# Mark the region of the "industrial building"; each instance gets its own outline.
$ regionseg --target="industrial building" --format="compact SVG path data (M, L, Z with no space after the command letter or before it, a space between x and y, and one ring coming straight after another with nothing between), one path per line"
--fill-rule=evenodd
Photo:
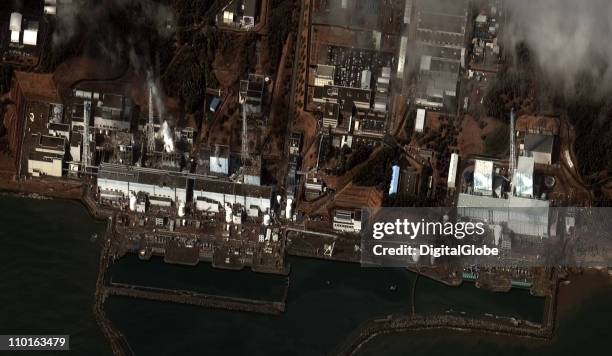
M70 101L73 103L73 117L74 125L84 125L83 110L83 106L86 101L91 103L89 122L98 132L119 131L129 132L131 125L132 105L131 101L121 94L111 93L104 93L92 90L76 89L72 91L72 97Z
M41 55L41 40L46 35L47 29L46 23L37 12L24 13L18 12L13 12L9 14L4 14L7 15L6 22L0 21L2 24L6 23L9 25L2 30L1 43L2 61L10 64L18 68L28 68L36 65Z
M488 196L492 195L493 191L493 185L494 169L492 161L476 160L474 170L474 178L473 189L475 193Z
M323 62L317 64L309 79L308 98L317 110L322 112L322 127L331 128L333 133L342 136L341 141L351 141L353 135L374 139L379 139L384 136L388 111L389 93L392 71L391 67L394 63L393 55L386 52L381 52L358 48L350 48L336 45L326 44L321 46L324 58L318 58Z
M122 165L102 163L100 166L97 183L100 196L102 199L113 200L127 198L131 194L135 194L142 193L146 195L150 204L169 207L169 206L187 202L187 185L188 179L183 175L161 170Z
M249 29L255 26L259 18L260 7L261 5L259 0L233 0L222 9L216 20L222 25L235 27L243 29Z
M207 179L196 179L194 183L193 194L193 198L196 204L196 208L201 211L218 212L227 205L233 206L238 205L245 209L249 216L255 217L270 210L272 198L272 188L264 186L256 186L226 181Z
M466 194L461 193L458 198L457 207L458 216L486 222L490 225L506 224L506 226L516 234L525 236L545 238L549 236L549 202L544 200L529 199L520 197L512 196L507 199L503 199L491 197Z
M361 209L353 209L355 210L338 208L334 213L332 226L334 230L347 233L359 233L362 227L361 218Z
M460 69L465 66L465 58L466 32L468 20L468 2L464 0L421 0L416 2L416 11L417 27L416 31L417 45L417 52L420 57L419 61L417 90L415 100L418 105L439 109L443 107L448 99L455 99L457 95L457 89Z
M64 136L57 137L38 134L33 134L33 139L36 144L33 151L28 154L28 173L33 176L44 176L61 177L63 174L63 167L66 144L66 140Z
M397 193L398 192L398 188L400 176L400 167L397 165L393 165L392 168L392 173L390 183L389 191L389 195L392 195Z
M422 133L424 130L426 115L426 110L421 108L420 107L417 111L415 123L415 132L420 133Z
M198 156L197 173L204 175L211 175L228 176L230 172L230 150L228 145L216 145L213 147L202 147Z
M49 131L48 127L50 122L61 122L63 108L55 82L51 74L41 74L16 71L10 93L10 98L14 105L15 110L8 110L4 119L4 125L7 130L7 136L10 149L14 154L18 176L28 172L27 166L29 153L34 152L35 146L39 144L39 135L47 135Z
M328 127L335 128L338 126L339 116L339 104L335 103L327 102L322 105L323 111L323 120L322 118L323 127L327 128Z
M247 111L247 115L260 115L262 112L262 106L264 98L264 90L266 86L266 79L264 76L255 74L249 74L248 79L240 81L240 86L239 99L241 103L244 102L244 106Z
M517 167L514 176L513 182L516 196L527 198L534 198L534 158L530 157L519 157Z
M533 157L535 164L541 164L550 165L552 162L552 157L554 142L554 136L549 135L535 134L526 134L524 142L524 155L528 157Z
M447 183L447 187L450 189L455 189L456 187L456 180L458 169L459 157L457 153L452 153L449 165L449 169Z

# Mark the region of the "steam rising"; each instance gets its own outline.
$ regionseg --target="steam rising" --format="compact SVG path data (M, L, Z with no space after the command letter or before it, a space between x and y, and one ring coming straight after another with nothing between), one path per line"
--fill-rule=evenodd
M170 153L174 151L174 138L172 133L167 122L168 121L164 121L161 127L161 131L164 142L164 148L167 153Z
M151 89L155 108L158 112L159 117L165 117L165 106L162 99L163 94L161 89L157 82L154 78L151 71L147 71L147 86Z
M612 36L612 2L608 0L589 0L585 1L567 0L533 0L527 1L514 0L504 2L510 11L509 18L505 31L508 48L515 48L516 43L525 42L535 56L536 61L544 70L555 84L565 85L565 89L572 88L578 75L588 74L596 78L601 78L603 83L599 90L609 90L612 77L612 47L610 43Z

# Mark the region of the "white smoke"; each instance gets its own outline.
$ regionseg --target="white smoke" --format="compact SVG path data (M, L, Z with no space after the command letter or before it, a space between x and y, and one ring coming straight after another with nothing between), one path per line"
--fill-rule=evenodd
M503 2L510 11L507 24L504 31L507 48L511 49L522 42L528 45L537 62L554 84L563 84L568 88L572 88L578 75L585 73L597 78L601 78L602 85L599 89L606 90L611 89L612 77L612 47L610 43L612 36L612 0L588 0L584 1L568 0L511 0Z
M165 119L161 127L161 132L164 143L164 148L167 153L172 153L174 150L174 136L166 120L165 122Z
M153 79L152 71L147 71L147 86L151 89L151 93L153 97L155 108L158 112L159 117L164 117L166 113L165 106L162 99L163 93L161 89L156 80Z

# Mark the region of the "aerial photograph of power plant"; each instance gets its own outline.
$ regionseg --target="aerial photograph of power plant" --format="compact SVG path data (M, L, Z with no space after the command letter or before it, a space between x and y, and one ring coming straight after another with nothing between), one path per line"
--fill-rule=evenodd
M391 355L560 356L612 354L612 45L612 0L0 0L0 354L96 355L381 356Z

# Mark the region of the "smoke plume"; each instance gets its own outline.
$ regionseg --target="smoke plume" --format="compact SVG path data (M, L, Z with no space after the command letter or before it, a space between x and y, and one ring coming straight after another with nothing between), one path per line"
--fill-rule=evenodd
M173 34L175 27L175 19L174 12L170 7L152 0L74 0L70 2L63 2L58 5L56 27L53 33L52 42L54 48L65 46L77 38L84 46L86 51L102 55L112 61L117 62L126 58L130 60L132 65L139 66L138 62L131 62L144 54L149 54L149 43L151 38L156 37L167 38Z
M526 43L540 66L554 84L563 85L565 89L573 88L577 78L581 75L586 74L601 80L600 92L612 89L610 85L612 78L612 47L610 43L612 36L612 2L608 0L589 0L585 1L567 0L512 0L503 2L510 12L504 32L507 48L511 49L521 42Z
M160 118L165 117L166 112L162 97L163 97L163 92L158 84L158 80L153 75L150 69L147 73L147 86L151 89L151 93L153 98L153 102Z
M170 153L174 151L174 136L171 131L167 122L165 119L161 127L161 131L164 142L164 148L167 153Z

